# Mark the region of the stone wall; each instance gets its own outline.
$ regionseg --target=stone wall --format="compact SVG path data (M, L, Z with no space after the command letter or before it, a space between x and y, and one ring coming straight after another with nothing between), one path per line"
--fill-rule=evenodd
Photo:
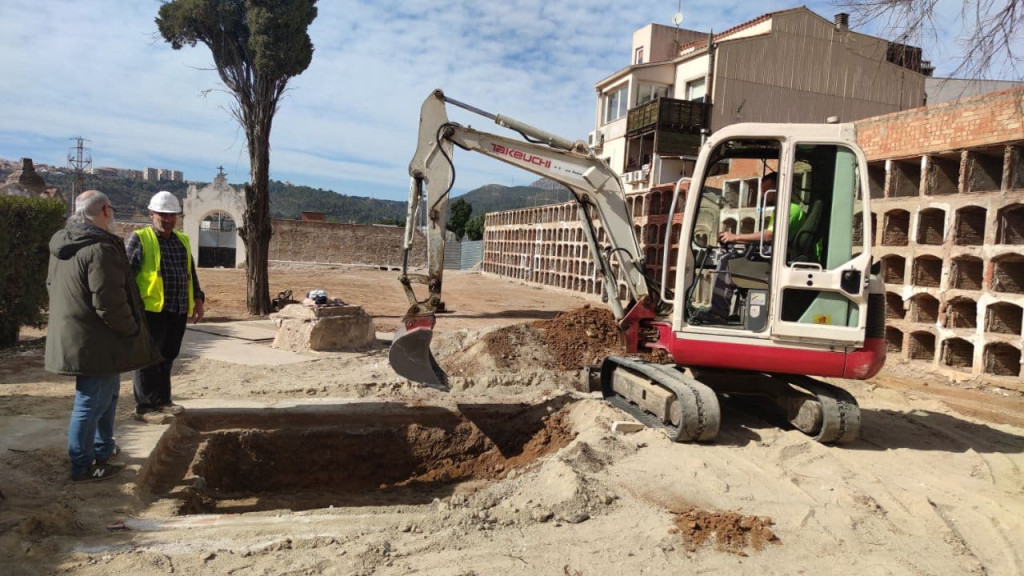
M404 227L376 225L342 224L326 222L272 219L273 233L269 249L269 259L283 261L365 265L394 268L402 266ZM422 234L417 233L409 260L409 267L422 267L426 265L425 239Z
M364 265L378 267L399 268L402 264L402 250L404 227L390 226L345 224L278 219L272 219L273 234L269 248L269 260L290 262ZM417 231L409 260L409 267L426 267L425 237ZM148 222L118 222L121 236L125 238L137 229L149 225ZM181 219L177 227L181 230Z

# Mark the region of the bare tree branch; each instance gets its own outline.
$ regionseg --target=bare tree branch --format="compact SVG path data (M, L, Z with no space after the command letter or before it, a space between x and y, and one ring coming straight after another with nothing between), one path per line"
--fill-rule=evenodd
M954 40L956 47L958 63L949 76L972 79L989 78L1024 79L1024 72L1016 57L1024 45L1024 0L963 0L959 11L953 22L936 22L941 0L837 0L835 5L841 9L849 11L854 24L859 27L870 24L877 25L878 34L898 43L920 46L925 37L940 41L939 30L953 25L959 27Z

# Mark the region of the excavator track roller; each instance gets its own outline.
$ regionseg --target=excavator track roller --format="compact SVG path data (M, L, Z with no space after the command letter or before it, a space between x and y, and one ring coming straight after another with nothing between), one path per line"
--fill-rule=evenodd
M701 369L695 371L695 376L721 394L737 400L745 408L773 419L785 421L801 432L822 443L839 444L852 442L860 438L861 420L860 410L855 398L847 391L837 386L804 375L753 373L743 373Z
M860 438L861 418L860 410L855 398L847 391L839 387L804 376L788 376L787 380L790 385L801 388L814 395L816 401L819 406L821 424L815 433L808 433L816 440L823 443L834 443L839 444L852 442ZM801 428L795 420L791 420L795 427Z
M607 401L631 415L649 427L663 428L675 442L705 442L714 440L718 433L720 424L720 412L718 400L713 390L670 365L653 364L619 357L607 357L601 366L601 383L602 395Z

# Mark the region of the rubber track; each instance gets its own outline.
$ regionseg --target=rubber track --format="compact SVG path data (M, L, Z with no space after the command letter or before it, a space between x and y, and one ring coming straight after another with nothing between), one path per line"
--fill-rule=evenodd
M823 414L823 422L821 430L814 439L822 443L848 443L857 440L860 435L861 421L860 408L855 398L847 391L841 388L809 377L792 375L772 375L777 379L782 380L793 386L801 388L814 395L821 405Z
M647 426L654 428L664 428L674 442L703 441L711 441L717 436L720 424L720 411L717 397L712 389L700 382L683 374L673 366L655 364L619 357L607 357L601 366L601 387L604 398L612 404L626 412ZM674 393L683 412L679 427L664 422L612 391L612 374L617 367L625 367L648 378L658 385Z

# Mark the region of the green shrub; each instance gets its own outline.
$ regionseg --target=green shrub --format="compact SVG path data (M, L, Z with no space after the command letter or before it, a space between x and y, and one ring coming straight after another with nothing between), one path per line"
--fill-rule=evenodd
M64 225L66 205L58 200L43 198L29 198L10 196L0 196L0 347L7 347L17 343L19 329L21 325L42 326L44 319L42 312L48 301L48 296L45 283L47 272L49 252L48 246L51 236Z

